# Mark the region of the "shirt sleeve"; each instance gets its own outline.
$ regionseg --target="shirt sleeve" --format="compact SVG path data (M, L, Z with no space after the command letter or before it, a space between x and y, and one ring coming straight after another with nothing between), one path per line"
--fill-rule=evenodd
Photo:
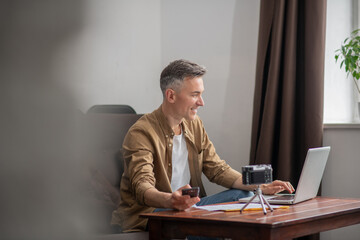
M124 140L123 147L124 158L126 166L126 174L128 175L131 187L131 190L134 195L137 202L142 205L145 205L144 196L145 191L151 188L155 188L155 180L153 168L154 168L153 159L153 153L149 140L145 135L141 129L133 129L129 131Z

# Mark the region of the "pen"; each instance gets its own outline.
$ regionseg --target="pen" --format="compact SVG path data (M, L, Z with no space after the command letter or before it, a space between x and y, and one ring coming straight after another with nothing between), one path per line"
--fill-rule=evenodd
M261 208L247 208L242 211L255 211L264 210ZM234 212L242 210L240 209L230 209L226 210L223 211L227 212ZM276 209L287 209L290 207L288 206L280 206L278 207L274 208ZM267 207L266 209L268 209Z

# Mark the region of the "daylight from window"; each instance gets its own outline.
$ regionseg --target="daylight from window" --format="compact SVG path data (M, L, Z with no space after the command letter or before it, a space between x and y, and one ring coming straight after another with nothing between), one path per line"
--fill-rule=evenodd
M335 51L341 47L341 45L346 38L350 36L351 32L358 27L357 14L358 9L357 5L357 1L349 0L328 0L327 7L326 47L325 50L324 99L324 123L350 123L359 122L359 112L358 107L359 97L351 75L347 76L343 66L340 70L340 65L341 61L335 62Z

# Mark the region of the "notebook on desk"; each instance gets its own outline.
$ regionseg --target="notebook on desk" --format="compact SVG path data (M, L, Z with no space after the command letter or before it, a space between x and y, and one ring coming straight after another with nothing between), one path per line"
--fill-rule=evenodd
M268 195L264 195L270 204L284 204L289 205L298 203L307 200L311 199L316 197L322 178L331 147L327 146L329 147L312 148L308 150L295 194L284 194ZM252 197L239 199L240 202L248 202ZM254 199L254 201L258 201L258 199Z

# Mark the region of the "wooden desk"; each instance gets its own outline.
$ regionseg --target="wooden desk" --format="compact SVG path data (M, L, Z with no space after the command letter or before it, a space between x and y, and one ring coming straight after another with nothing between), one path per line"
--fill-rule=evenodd
M152 240L178 238L184 238L188 235L197 235L213 237L226 237L234 240L255 239L289 239L338 228L360 223L360 199L339 199L333 198L320 197L301 203L292 206L288 209L278 209L265 215L260 211L248 211L241 214L238 212L211 212L203 210L193 209L186 211L168 211L145 214L140 215L149 219L149 239Z

